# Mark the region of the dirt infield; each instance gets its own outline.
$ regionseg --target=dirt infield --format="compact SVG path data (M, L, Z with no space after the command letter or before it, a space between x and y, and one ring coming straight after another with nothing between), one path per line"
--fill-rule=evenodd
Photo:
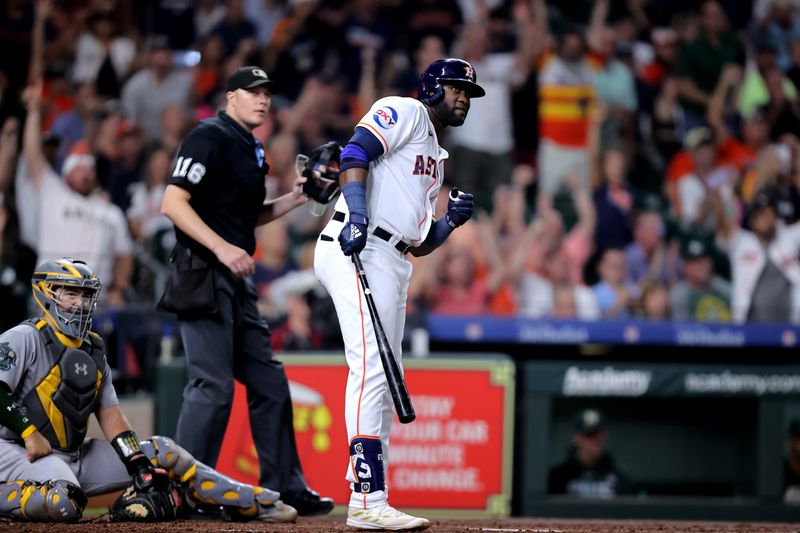
M670 533L712 533L767 532L772 533L797 532L800 528L797 524L759 523L738 523L614 520L512 519L507 520L477 519L464 520L434 519L431 526L427 531L439 533L486 532L515 533L573 533L596 532L631 533L647 532ZM254 522L238 523L207 520L184 521L156 524L110 524L105 516L83 521L74 525L31 524L0 520L0 530L18 533L41 533L57 531L64 531L98 533L111 531L141 533L168 532L220 533L305 532L354 532L345 525L343 516L331 516L320 518L300 519L296 524L274 525Z

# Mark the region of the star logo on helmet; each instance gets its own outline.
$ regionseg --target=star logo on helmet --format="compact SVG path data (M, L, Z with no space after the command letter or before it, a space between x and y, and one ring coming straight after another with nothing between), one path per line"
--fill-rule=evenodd
M469 66L464 66L465 74L467 78L471 81L474 81L475 74L474 69L473 67Z

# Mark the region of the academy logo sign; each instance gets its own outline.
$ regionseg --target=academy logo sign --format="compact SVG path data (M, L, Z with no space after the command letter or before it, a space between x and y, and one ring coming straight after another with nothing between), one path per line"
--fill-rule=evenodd
M652 372L643 370L618 370L610 366L600 369L583 369L576 366L571 366L565 371L562 388L562 393L566 396L642 396L648 391L652 378Z

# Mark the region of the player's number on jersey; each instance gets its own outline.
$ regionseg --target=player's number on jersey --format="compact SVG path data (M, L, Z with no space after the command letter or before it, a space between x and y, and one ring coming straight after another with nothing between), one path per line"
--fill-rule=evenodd
M192 158L184 157L179 157L175 165L175 168L173 173L173 177L186 177L191 183L196 184L200 182L206 172L206 167L202 164L198 162L192 164Z

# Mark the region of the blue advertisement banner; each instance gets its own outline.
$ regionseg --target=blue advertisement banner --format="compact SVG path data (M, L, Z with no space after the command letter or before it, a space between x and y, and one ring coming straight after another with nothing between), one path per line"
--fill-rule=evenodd
M790 324L756 324L736 325L692 322L623 320L611 321L547 320L485 316L473 317L430 315L427 320L427 326L431 340L446 342L545 344L586 344L705 346L714 347L741 347L762 346L791 348L797 346L800 335L800 327Z

